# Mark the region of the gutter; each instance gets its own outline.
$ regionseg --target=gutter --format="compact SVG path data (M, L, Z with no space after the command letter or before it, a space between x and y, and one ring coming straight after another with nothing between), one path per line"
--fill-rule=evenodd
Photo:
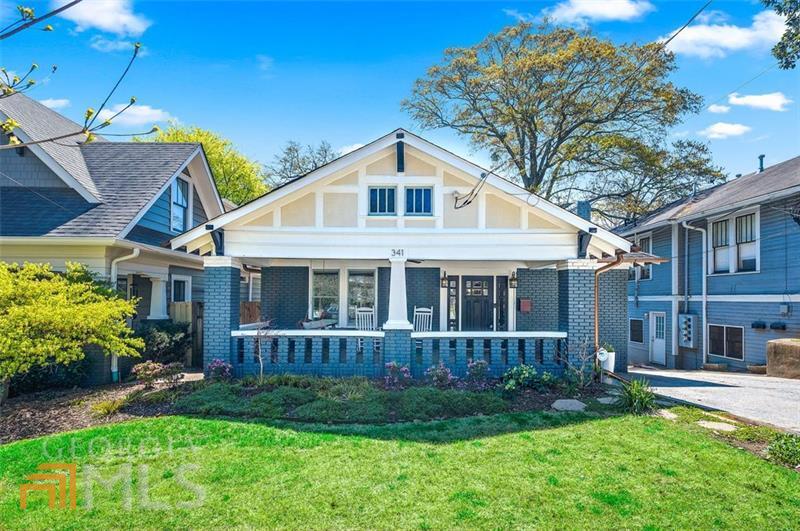
M137 258L140 254L140 248L134 248L130 254L119 257L112 260L110 268L110 282L112 286L116 286L118 264L121 262ZM118 355L111 353L111 376L112 382L116 383L119 382Z
M687 229L696 230L702 234L702 287L702 320L703 324L702 339L702 357L704 366L707 362L707 342L708 338L707 311L708 294L707 291L708 263L707 256L707 229L697 227L690 225L688 221L683 221L682 226ZM688 273L689 259L688 254L686 254L686 270ZM685 288L688 295L689 291L688 284ZM688 310L688 302L687 304L687 312ZM688 233L687 238L688 243Z

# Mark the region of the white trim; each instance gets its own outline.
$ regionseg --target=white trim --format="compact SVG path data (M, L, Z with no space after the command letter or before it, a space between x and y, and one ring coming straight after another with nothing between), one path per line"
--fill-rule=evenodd
M728 359L744 363L746 356L746 340L745 327L738 325L731 325L715 323L707 323L705 332L707 333L708 356L715 356L715 357ZM727 338L727 328L737 328L742 330L742 357L740 358L732 357L727 355L727 347L728 343ZM724 354L718 354L710 352L710 326L715 326L724 328L723 344L725 352Z
M501 339L510 338L553 338L562 339L567 337L567 332L549 331L457 331L432 332L412 332L411 339L441 339L464 338L497 338Z
M190 179L186 179L181 176L177 176L171 181L169 203L170 218L169 223L171 232L180 233L188 229L186 228L191 226L191 221L193 218L193 213L192 209L193 203L193 186ZM178 184L178 181L184 181L187 185L187 204L184 219L184 227L181 229L176 229L173 224L174 220L173 211L175 204L174 200L175 190Z
M176 280L180 281L184 281L186 285L185 300L180 302L192 302L192 277L188 275L172 274L170 282L170 288L171 302L175 302L174 297L175 290L174 289L174 284Z
M800 301L800 293L788 293L786 294L751 294L729 295L707 295L708 302L727 302L750 303L794 302ZM664 295L635 296L628 296L628 302L634 302L638 299L641 302L666 302L680 300L684 300L685 297L681 295L676 296ZM702 295L689 295L689 302L698 302L702 301Z
M634 270L634 278L628 278L628 282L638 282L649 281L653 279L653 268L652 264L641 266L637 266ZM653 231L647 231L645 232L635 234L631 240L634 244L639 245L642 239L649 239L649 249L646 251L641 251L653 254ZM648 278L641 278L642 268L646 268L649 272Z
M265 331L241 329L231 331L231 337L249 337L253 336L268 337L348 337L371 338L383 338L385 334L383 331L363 331L347 329L307 330L273 330Z
M162 186L131 221L126 226L120 233L119 237L124 238L138 223L167 189L170 188L173 182L183 171L189 164L201 149L199 145L196 150L185 160L177 170ZM171 214L171 196L170 199L170 230L172 225ZM181 247L172 245L172 250ZM195 228L204 227L203 224Z
M711 277L730 275L740 275L760 273L760 245L761 241L760 212L760 205L755 207L738 210L723 215L707 218L707 228L711 236L707 238L707 253L708 258L706 266L707 274ZM752 271L738 271L738 245L736 242L736 218L754 214L755 248L756 268ZM725 272L714 273L713 224L722 221L727 221L728 225L728 258L729 270Z
M649 327L648 334L648 357L649 361L660 365L663 363L654 359L654 346L656 339L656 334L657 330L656 321L657 317L663 317L664 323L664 337L659 341L664 341L664 360L663 365L666 365L667 361L666 354L666 340L667 336L666 332L667 314L665 311L650 311L648 314L648 323Z
M680 226L675 222L671 226L670 257L677 257L670 260L671 282L671 293L673 297L671 304L671 329L672 333L671 352L672 357L679 355L679 331L678 327L679 313L679 303L677 298L679 294L679 270L677 258L680 255L678 249L680 245Z
M628 321L628 342L640 345L645 345L644 336L644 318L629 317ZM634 321L634 320L642 322L642 341L635 341L631 339L630 330L630 321Z
M210 256L202 256L204 268L217 267L227 267L241 269L242 265L241 261L235 257L225 256Z

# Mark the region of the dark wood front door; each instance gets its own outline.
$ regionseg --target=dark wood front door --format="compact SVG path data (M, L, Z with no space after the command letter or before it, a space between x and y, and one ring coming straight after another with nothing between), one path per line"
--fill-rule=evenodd
M493 276L463 276L462 281L462 331L486 331L493 330L494 315L493 308Z

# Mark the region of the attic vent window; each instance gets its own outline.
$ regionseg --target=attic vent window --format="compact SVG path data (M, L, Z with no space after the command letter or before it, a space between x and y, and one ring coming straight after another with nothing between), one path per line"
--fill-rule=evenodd
M190 187L188 182L177 177L171 188L171 230L178 232L183 232L188 228L189 208L189 193Z

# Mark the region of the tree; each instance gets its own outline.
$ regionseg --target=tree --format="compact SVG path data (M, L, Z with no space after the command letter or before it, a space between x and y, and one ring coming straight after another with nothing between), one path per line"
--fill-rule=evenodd
M202 144L212 171L214 175L215 182L221 196L237 204L242 204L252 200L262 195L268 191L263 171L260 164L250 159L235 149L231 141L211 131L194 126L184 126L171 122L166 130L158 131L153 139L156 142L197 142ZM135 137L136 142L143 140Z
M304 147L298 142L289 140L280 153L275 155L273 163L266 166L270 182L277 186L297 177L308 173L337 158L339 155L328 142L323 140L318 146L308 145Z
M670 82L668 77L676 68L673 54L664 49L663 43L617 45L593 36L591 32L552 26L546 21L537 27L524 22L504 29L472 47L446 49L443 62L428 69L426 76L416 81L411 95L401 105L424 128L450 128L469 139L474 147L487 150L497 165L494 171L505 171L535 193L566 206L579 197L593 198L597 178L614 179L615 193L629 194L624 185L642 168L641 155L649 157L645 166L659 169L659 176L675 172L669 166L677 157L669 155L680 147L667 145L668 130L680 122L686 114L701 110L701 97ZM687 156L703 150L683 150Z
M771 8L778 14L786 18L786 28L780 40L772 49L772 54L778 60L780 69L793 69L800 58L800 0L761 0L766 7Z
M113 289L96 281L83 265L68 263L65 275L52 271L49 264L26 264L22 266L0 262L0 402L8 388L8 381L12 376L24 373L34 367L51 363L64 364L83 359L85 346L97 345L106 353L121 356L138 356L143 343L127 325L126 320L135 313L136 300L125 300Z

